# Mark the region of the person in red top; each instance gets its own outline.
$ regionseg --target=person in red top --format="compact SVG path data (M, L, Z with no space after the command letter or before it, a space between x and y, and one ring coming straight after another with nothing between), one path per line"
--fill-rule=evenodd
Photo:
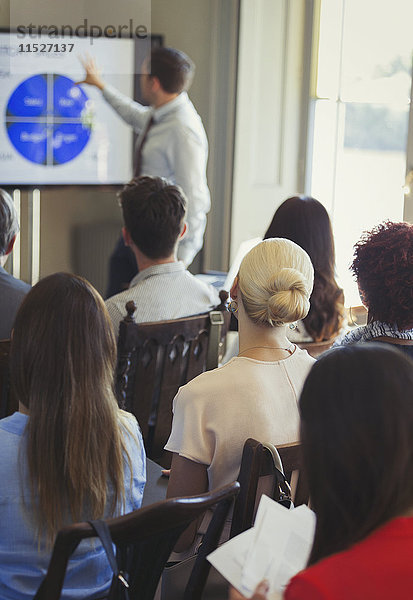
M284 600L380 600L413 598L413 361L396 349L384 344L369 344L340 347L327 353L314 364L304 385L300 400L301 426L304 466L308 477L312 507L317 515L315 537L307 568L291 580L284 594ZM262 583L253 596L253 600L267 599L268 586ZM232 590L230 600L238 600L243 596Z

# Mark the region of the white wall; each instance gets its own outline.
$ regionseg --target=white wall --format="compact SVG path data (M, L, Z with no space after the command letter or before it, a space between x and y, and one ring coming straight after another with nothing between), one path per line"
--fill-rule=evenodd
M241 7L240 40L238 71L238 88L236 122L235 157L231 233L231 258L235 254L241 242L249 238L262 237L271 220L274 211L285 198L303 190L304 174L301 160L303 139L300 127L305 111L303 104L303 75L306 4L305 0L243 0Z

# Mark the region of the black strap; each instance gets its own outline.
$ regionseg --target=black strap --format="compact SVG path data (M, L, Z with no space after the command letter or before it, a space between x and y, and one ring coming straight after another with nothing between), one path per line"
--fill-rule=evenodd
M129 588L129 584L123 575L123 572L119 570L115 554L113 548L113 544L110 532L108 527L105 521L100 520L87 521L92 527L101 541L106 554L110 565L114 575L123 585L125 588Z

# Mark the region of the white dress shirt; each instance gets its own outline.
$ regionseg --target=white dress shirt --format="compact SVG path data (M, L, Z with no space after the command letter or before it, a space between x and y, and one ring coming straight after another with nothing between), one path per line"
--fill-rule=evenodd
M127 314L125 306L128 301L134 301L137 307L134 316L136 323L153 322L180 318L205 313L213 309L220 302L218 293L216 289L193 276L180 261L151 266L141 271L132 279L129 289L106 300L106 305L114 327L116 336L118 335L120 322Z
M137 140L138 147L149 120L152 116L154 121L148 132L142 150L142 159L141 174L164 177L183 188L188 200L188 210L187 215L188 233L178 246L178 258L188 266L202 246L207 214L210 208L210 195L206 179L206 170L208 154L208 143L202 121L185 91L171 101L156 109L144 106L130 99L108 84L103 90L103 96L125 122L131 125L140 135Z

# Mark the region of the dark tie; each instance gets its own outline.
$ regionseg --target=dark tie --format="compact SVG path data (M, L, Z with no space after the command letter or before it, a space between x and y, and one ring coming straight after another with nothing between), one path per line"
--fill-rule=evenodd
M135 160L135 164L134 177L138 177L141 173L142 163L142 151L149 131L154 122L153 114L149 119L145 128L144 132L142 136L139 144L136 150Z

